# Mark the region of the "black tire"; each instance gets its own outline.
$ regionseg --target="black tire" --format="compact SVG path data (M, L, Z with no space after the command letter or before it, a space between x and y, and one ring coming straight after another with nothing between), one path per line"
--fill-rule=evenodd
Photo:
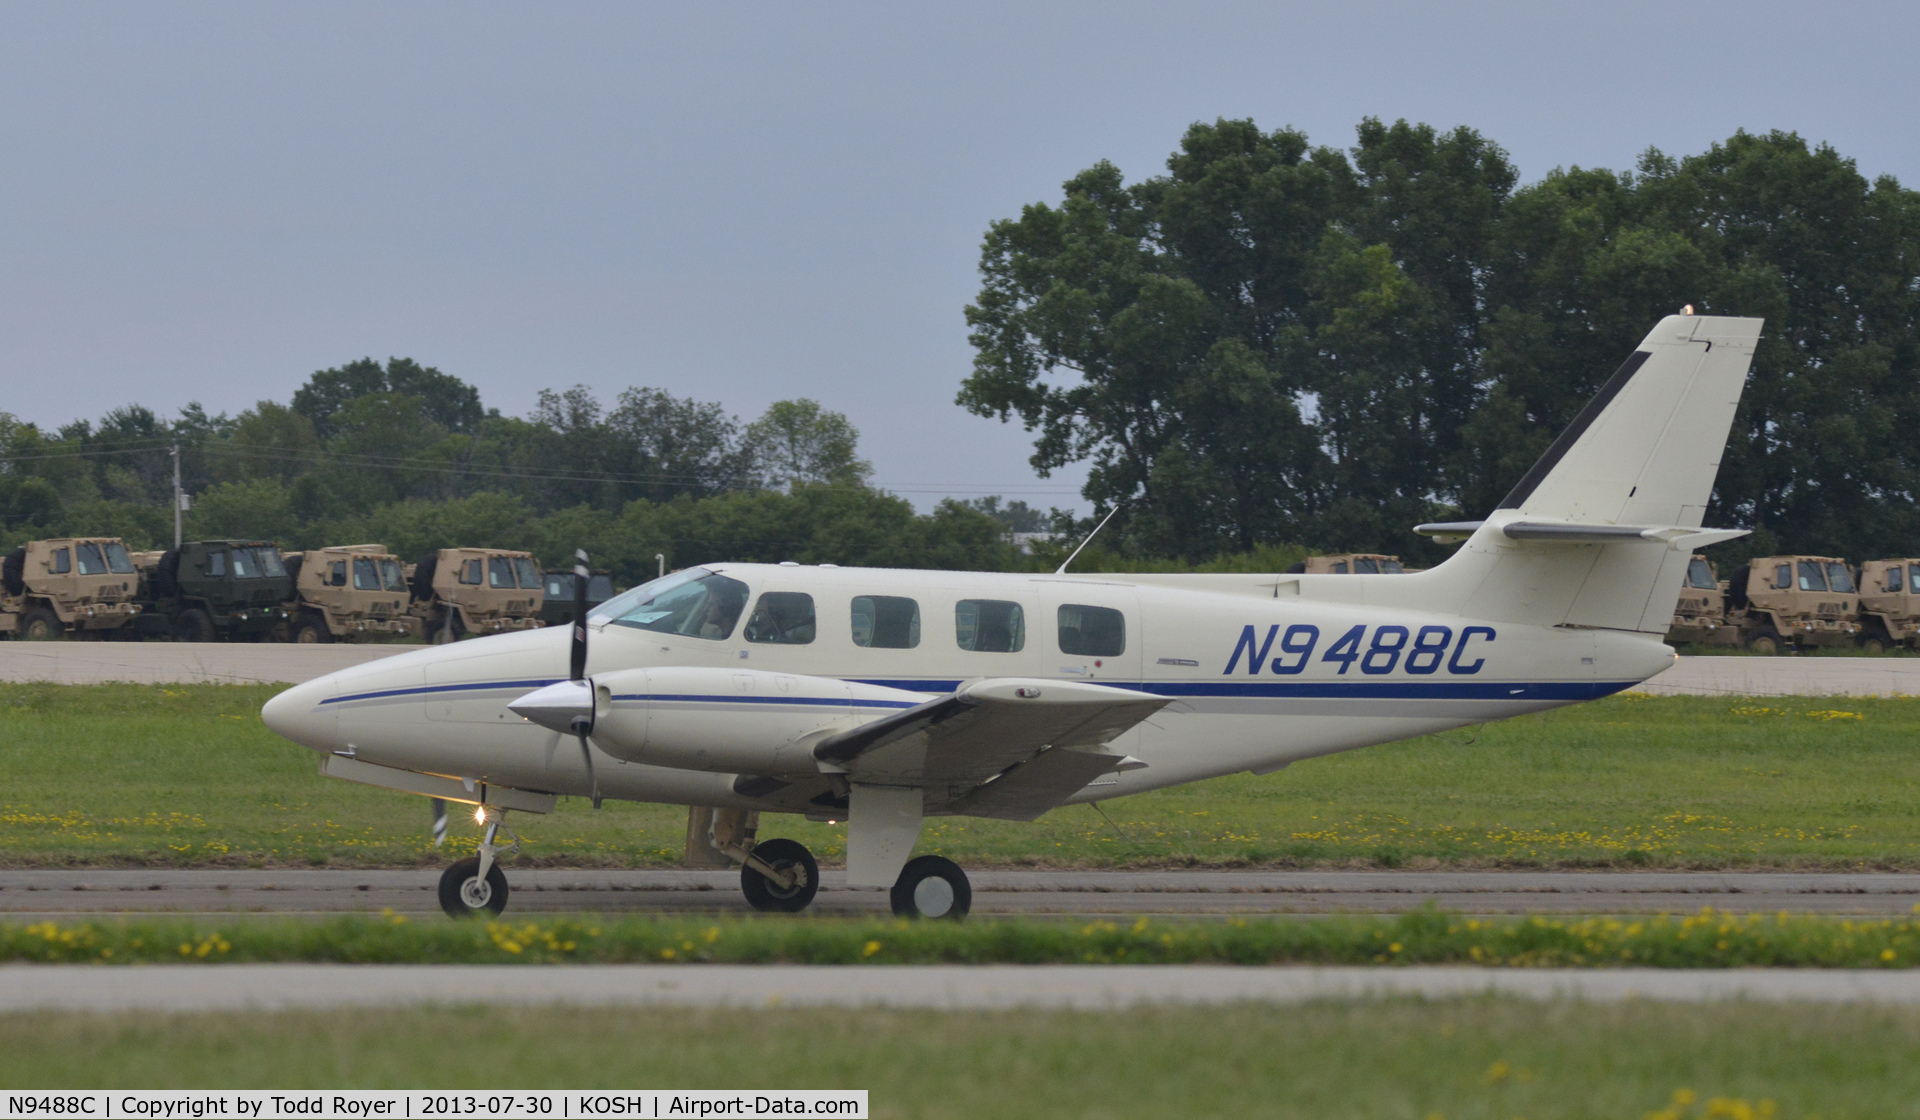
M8 553L0 562L0 586L4 586L5 593L10 596L18 596L24 593L24 575L25 547L22 546Z
M189 608L181 613L175 621L172 630L172 639L176 642L196 642L200 643L213 642L216 638L216 632L211 616L205 611L198 608Z
M151 583L152 591L156 598L169 599L177 597L180 593L178 581L178 572L182 554L178 548L165 551L154 568Z
M438 552L425 554L417 563L409 587L413 600L420 602L430 602L433 597L433 584L437 568Z
M20 639L33 641L64 640L67 635L63 624L52 610L43 606L35 606L24 612L19 621L17 634Z
M498 916L507 906L509 890L506 878L498 862L492 863L483 882L477 875L480 860L475 856L454 863L443 872L438 885L438 898L444 912L454 918L487 917Z
M819 875L817 863L811 852L803 845L791 839L777 838L756 844L753 854L776 870L799 868L803 873L799 882L790 888L780 888L748 864L741 868L741 882L743 893L753 909L765 912L799 912L809 905L818 891Z
M307 614L299 618L293 627L291 641L295 644L332 644L334 638L324 619L314 614Z
M1884 654L1888 646L1887 640L1878 635L1870 635L1859 638L1858 645L1861 650L1870 655L1877 655Z
M963 870L954 862L943 857L929 855L914 858L906 864L890 893L892 911L897 916L908 918L927 918L958 921L969 913L971 902L970 884Z

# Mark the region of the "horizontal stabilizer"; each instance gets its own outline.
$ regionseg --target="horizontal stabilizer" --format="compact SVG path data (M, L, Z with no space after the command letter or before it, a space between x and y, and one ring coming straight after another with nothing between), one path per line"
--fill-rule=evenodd
M1709 530L1680 526L1637 526L1515 520L1499 526L1499 532L1508 539L1573 544L1607 544L1645 542L1660 543L1676 550L1693 550L1747 535L1749 530L1725 529ZM1460 540L1470 538L1485 522L1425 523L1415 527L1415 532L1442 540Z

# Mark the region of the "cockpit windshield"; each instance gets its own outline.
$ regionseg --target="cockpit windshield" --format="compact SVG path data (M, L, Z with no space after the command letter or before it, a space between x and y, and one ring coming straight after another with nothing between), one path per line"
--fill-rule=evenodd
M1829 591L1827 580L1822 564L1801 560L1797 565L1798 569L1798 589L1802 591Z
M589 619L640 629L722 641L733 632L748 599L748 586L736 580L701 568L690 568L636 587L589 611Z
M1837 561L1830 561L1826 565L1831 590L1837 593L1850 594L1856 591L1849 570L1845 564Z
M1717 586L1708 562L1702 559L1692 559L1689 564L1687 586L1695 589L1714 590Z

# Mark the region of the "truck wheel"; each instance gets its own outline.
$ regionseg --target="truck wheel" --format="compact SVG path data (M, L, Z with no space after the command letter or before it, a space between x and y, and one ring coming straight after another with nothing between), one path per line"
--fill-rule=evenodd
M295 627L292 640L295 644L331 644L334 639L324 620L310 615L301 618Z
M1885 640L1878 635L1861 637L1858 642L1859 648L1864 652L1870 655L1879 655L1886 652L1887 644Z
M430 637L431 643L438 645L460 640L465 634L465 628L457 612L453 612L441 623L434 628Z
M205 611L197 608L190 608L182 613L175 622L172 637L175 642L193 642L202 643L214 641L216 636L212 619Z
M18 633L22 639L31 641L64 640L66 630L53 610L43 607L34 607L25 612L21 620Z
M1746 647L1756 654L1766 656L1779 656L1784 648L1783 640L1771 630L1754 632L1746 640Z

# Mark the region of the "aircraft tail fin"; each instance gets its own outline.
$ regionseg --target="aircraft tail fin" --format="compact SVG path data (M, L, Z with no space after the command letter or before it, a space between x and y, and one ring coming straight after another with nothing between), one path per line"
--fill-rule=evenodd
M1420 527L1436 536L1469 537L1461 551L1431 573L1441 595L1468 616L1528 623L1665 633L1692 549L1739 533L1700 529L1763 320L1682 314L1663 318L1485 522Z

